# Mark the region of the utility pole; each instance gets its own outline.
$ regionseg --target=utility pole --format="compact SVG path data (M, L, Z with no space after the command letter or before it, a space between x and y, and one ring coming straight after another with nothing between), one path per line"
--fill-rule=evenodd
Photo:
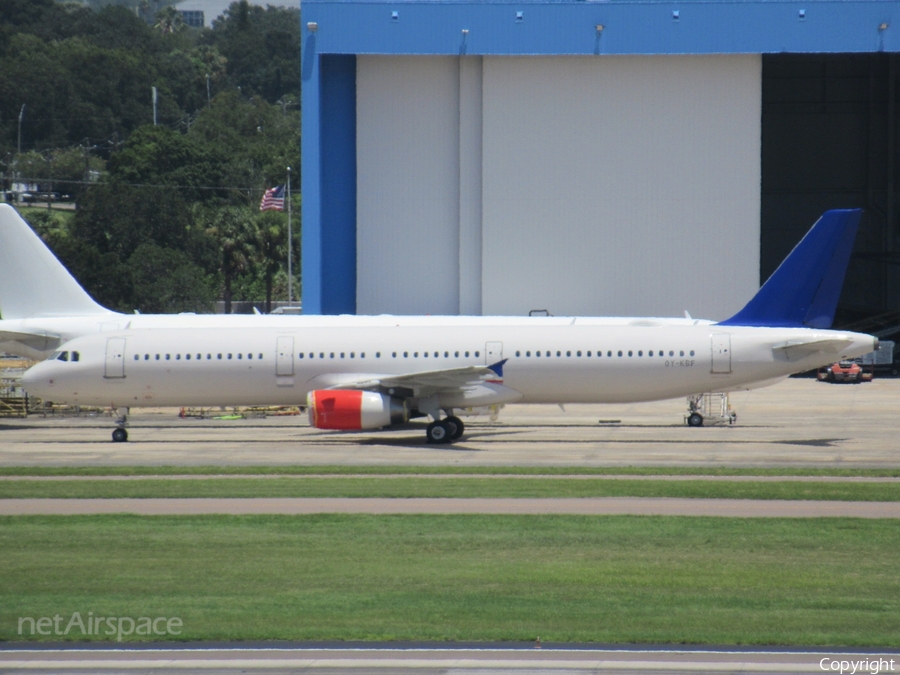
M293 279L292 270L292 218L290 194L291 180L291 167L288 165L287 170L286 195L288 216L288 253L287 257L288 261L288 307L292 306L292 283Z
M209 106L211 100L210 89L210 75L208 72L206 75L206 84L207 92L208 104Z
M153 125L157 127L157 103L158 95L156 86L152 86L152 92L153 114Z
M20 112L18 118L18 140L17 151L20 155L22 151L21 143L22 139L22 135L21 128L26 104L23 103L21 107Z

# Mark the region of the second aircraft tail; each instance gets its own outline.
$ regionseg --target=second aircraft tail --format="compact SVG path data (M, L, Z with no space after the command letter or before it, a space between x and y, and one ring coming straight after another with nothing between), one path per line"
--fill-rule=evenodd
M112 313L95 302L74 278L12 206L0 203L0 314L4 320L60 316L88 316Z

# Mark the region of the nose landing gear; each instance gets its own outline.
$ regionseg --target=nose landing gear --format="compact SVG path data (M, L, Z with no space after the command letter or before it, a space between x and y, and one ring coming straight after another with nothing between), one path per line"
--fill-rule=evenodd
M126 429L127 423L127 416L130 409L126 408L120 417L116 421L117 428L112 433L112 441L117 443L122 442L127 442L128 438L128 433Z

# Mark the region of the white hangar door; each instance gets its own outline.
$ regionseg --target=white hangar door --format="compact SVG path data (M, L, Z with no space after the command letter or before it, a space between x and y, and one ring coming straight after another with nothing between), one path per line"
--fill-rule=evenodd
M761 65L760 55L540 57L439 57L370 55L357 57L357 313L527 315L531 309L546 308L556 315L682 316L685 310L698 317L721 320L735 313L758 288L760 213Z
M759 287L761 59L758 55L710 56L499 57L483 59L483 314L525 314L536 308L547 308L555 315L679 316L687 309L693 316L723 320L741 308Z

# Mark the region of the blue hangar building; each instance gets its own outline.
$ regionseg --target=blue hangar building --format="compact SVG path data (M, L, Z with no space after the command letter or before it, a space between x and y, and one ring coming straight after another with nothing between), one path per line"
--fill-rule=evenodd
M824 210L839 207L866 208L838 317L843 324L900 310L897 188L897 109L900 0L483 0L304 0L302 20L302 255L304 312L316 314L522 314L544 308L557 315L694 316L721 320L740 308Z

